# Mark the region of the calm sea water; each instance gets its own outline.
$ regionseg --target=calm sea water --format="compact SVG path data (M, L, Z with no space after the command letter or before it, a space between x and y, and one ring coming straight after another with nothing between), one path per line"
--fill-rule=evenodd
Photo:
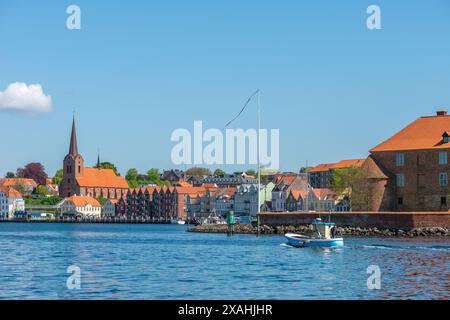
M287 246L282 236L264 236L240 235L229 237L225 235L188 233L185 226L163 225L34 224L15 223L2 223L0 227L0 299L448 299L450 295L450 241L441 239L414 239L346 238L346 247L338 249L298 249ZM367 269L368 265L378 265L381 271L381 290L369 290L367 286ZM68 276L67 267L75 265L81 268L81 290L68 290L66 283Z

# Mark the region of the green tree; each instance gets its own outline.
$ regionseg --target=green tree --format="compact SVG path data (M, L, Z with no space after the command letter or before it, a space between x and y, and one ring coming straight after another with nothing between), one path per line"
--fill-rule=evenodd
M15 178L15 174L12 172L7 172L5 176L5 178Z
M306 173L309 169L313 168L310 166L304 166L300 168L300 173Z
M52 179L52 183L59 185L62 182L63 178L63 171L62 169L58 169L55 174L53 178Z
M195 168L191 168L187 170L186 169L186 174L192 176L208 176L212 174L210 169L206 168L194 167Z
M111 169L115 172L116 176L120 176L120 174L117 169L115 165L113 163L107 162L102 162L101 161L100 166L96 165L95 168L102 169Z
M250 169L246 171L246 174L252 176L256 176L256 174L257 174L255 170L251 169Z
M366 211L370 209L370 205L372 198L371 186L369 178L366 171L359 167L351 167L349 168L336 169L331 176L331 187L337 194L346 194L349 198L352 210L359 211Z
M44 186L42 185L38 185L35 190L35 194L42 195L47 195L49 194L49 190Z
M98 202L99 202L102 207L108 199L105 198L101 196L100 196L96 198Z
M156 184L160 184L161 182L161 177L159 169L155 168L152 168L147 171L147 176L149 183Z
M128 170L125 177L126 179L129 183L133 181L137 181L138 173L137 169L133 168L132 168Z
M213 174L214 176L219 177L224 177L226 174L226 172L220 169L216 169Z

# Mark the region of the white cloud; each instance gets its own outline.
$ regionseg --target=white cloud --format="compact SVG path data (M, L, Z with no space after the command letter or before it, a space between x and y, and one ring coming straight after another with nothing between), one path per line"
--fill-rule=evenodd
M5 91L0 91L0 111L9 110L18 111L32 114L50 112L52 109L52 99L50 95L45 95L40 84L33 84L27 85L26 83L16 82L8 85Z

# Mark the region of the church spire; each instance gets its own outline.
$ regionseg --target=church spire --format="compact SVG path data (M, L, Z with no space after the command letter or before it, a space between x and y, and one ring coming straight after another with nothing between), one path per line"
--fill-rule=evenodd
M70 155L74 156L78 155L77 141L76 134L75 120L75 116L73 116L73 120L71 136L69 152Z

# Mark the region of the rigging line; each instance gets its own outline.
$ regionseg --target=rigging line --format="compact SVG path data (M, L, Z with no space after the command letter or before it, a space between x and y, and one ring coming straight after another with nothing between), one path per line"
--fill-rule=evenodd
M226 128L240 116L246 108L247 106L255 95L258 94L260 90L258 88L248 99L239 113L231 120L225 125L224 129Z

